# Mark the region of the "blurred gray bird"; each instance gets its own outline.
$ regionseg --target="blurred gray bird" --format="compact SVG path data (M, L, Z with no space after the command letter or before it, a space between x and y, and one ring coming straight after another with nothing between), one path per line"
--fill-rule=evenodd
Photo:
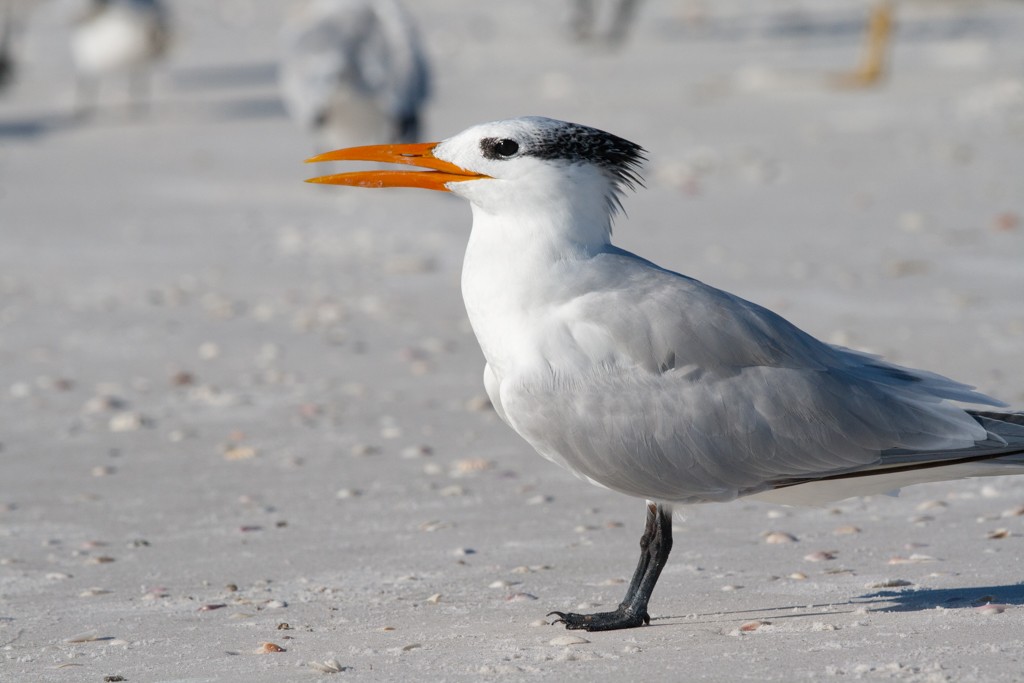
M0 9L0 91L7 87L13 78L14 68L14 59L12 53L13 29L13 7L11 2L6 1Z
M141 109L149 99L149 79L152 66L166 54L170 36L168 17L163 5L159 0L89 0L88 7L76 23L71 36L71 51L77 74L77 108L79 114L84 114L94 106L100 79L122 74L128 75L135 105Z
M602 38L598 38L596 29L598 9L596 0L573 0L569 22L570 30L574 39L581 42L600 40L611 46L617 46L623 44L636 17L640 0L614 0L610 5L609 10L611 14L608 24L607 31Z
M12 84L15 78L18 68L18 60L16 55L18 38L23 34L26 21L28 16L41 0L0 0L0 92Z
M301 127L315 134L324 143L341 146L363 141L400 142L416 139L420 132L422 108L429 95L428 64L412 17L397 0L314 0L285 30L280 85L286 108Z

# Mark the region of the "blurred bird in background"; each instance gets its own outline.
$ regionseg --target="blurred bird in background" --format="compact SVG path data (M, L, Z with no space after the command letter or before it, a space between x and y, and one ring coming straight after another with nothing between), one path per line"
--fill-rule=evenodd
M419 138L424 105L429 95L429 68L412 15L396 0L314 0L285 29L280 85L285 105L294 120L325 144L341 146L365 142L406 142Z
M612 0L610 10L611 14L607 31L601 39L611 47L621 45L625 40L636 16L640 0ZM596 28L598 9L596 0L572 0L571 11L569 22L570 30L573 38L578 41L583 42L598 40Z
M12 84L18 72L17 42L23 31L28 16L40 0L0 0L0 93Z
M87 9L77 21L71 35L71 52L76 71L76 108L79 116L87 114L95 107L100 80L125 73L128 77L133 102L137 112L146 108L150 98L150 82L152 66L166 55L170 37L169 21L163 4L158 0L89 0Z
M0 91L6 88L13 79L14 65L12 52L13 28L13 5L9 1L0 6Z

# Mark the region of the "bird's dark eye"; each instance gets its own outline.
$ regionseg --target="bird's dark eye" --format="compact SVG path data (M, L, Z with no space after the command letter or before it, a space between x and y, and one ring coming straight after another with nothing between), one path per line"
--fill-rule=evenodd
M499 156L506 157L510 157L517 153L519 149L519 145L516 141L509 139L502 139L497 142L495 146L495 151Z
M488 138L481 141L481 147L484 157L491 159L503 159L513 157L519 150L519 145L515 140L507 139Z

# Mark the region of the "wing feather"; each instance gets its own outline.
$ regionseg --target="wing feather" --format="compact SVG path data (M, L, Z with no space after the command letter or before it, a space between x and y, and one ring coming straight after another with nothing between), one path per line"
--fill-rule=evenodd
M809 481L888 465L898 458L951 458L996 441L985 422L949 400L991 405L1002 404L946 377L889 364L881 358L822 343L766 309L613 248L574 273L569 263L559 281L571 283L538 327L548 330L547 368L493 380L506 420L543 455L606 487L637 496L675 502L725 500L774 488L781 481Z

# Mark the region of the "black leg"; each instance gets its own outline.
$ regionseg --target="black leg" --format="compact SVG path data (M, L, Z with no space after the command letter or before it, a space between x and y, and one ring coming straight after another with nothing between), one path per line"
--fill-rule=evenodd
M568 629L594 631L630 628L649 624L650 620L647 607L660 574L667 562L672 546L672 510L670 506L648 502L645 530L640 541L641 551L639 560L625 597L615 611L585 615L573 613L553 612L549 614L559 617L552 623L562 623Z

